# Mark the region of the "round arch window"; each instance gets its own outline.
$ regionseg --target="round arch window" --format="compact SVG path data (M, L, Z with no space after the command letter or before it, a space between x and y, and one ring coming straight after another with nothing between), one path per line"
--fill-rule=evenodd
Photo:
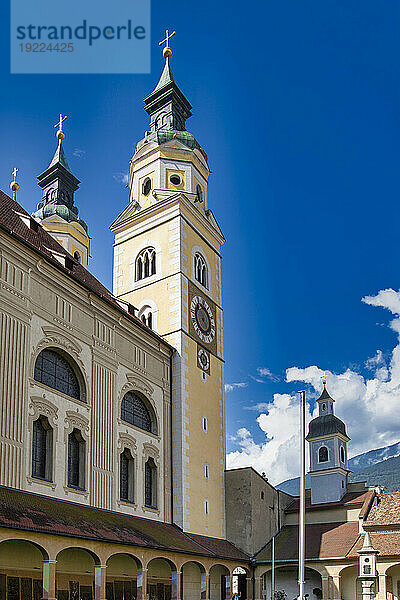
M121 419L126 422L131 424L145 431L153 433L157 433L157 429L156 420L153 413L143 400L137 393L130 391L125 394L122 400L121 407Z
M57 351L51 348L48 348L41 351L36 360L34 370L34 379L39 382L44 384L71 397L86 402L83 391L83 385L81 385L77 371L72 365L72 361Z
M177 186L181 184L182 180L180 176L177 174L172 174L170 177L170 181L173 185Z
M75 251L73 257L74 255L75 260L79 262L80 264L81 262L81 256L79 252L77 251Z
M152 183L150 178L148 176L144 181L142 187L142 191L143 195L148 196L150 192L152 187Z

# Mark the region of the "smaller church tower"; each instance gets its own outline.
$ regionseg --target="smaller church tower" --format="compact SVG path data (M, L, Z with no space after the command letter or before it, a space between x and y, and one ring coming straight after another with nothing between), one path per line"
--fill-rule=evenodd
M62 123L65 118L60 115L57 134L58 146L51 162L47 169L38 177L38 184L43 190L42 201L37 205L37 209L33 216L39 221L43 228L47 231L77 260L85 267L87 267L89 255L89 236L87 232L87 224L78 217L78 209L74 204L74 194L79 186L79 180L72 174L65 156L62 144L65 134L62 128Z
M349 473L347 455L347 444L350 439L347 435L345 425L339 418L334 415L334 401L330 396L326 388L326 380L321 395L317 400L319 407L319 416L312 420L309 425L309 432L306 439L309 443L310 453L311 504L317 504L340 501L346 492Z

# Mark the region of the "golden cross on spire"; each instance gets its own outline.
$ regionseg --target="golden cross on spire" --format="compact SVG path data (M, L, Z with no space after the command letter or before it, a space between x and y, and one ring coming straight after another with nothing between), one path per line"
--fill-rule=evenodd
M66 114L64 117L60 112L59 120L54 126L55 128L58 127L58 131L56 132L56 136L60 141L65 138L65 133L63 132L62 125L63 121L67 118Z
M321 377L324 387L326 384L326 371L325 371L323 376Z
M166 31L166 38L159 42L160 47L165 41L166 46L163 51L163 56L167 59L171 57L172 55L172 50L169 45L169 39L176 34L176 31L174 31L170 34L168 28Z
M15 200L16 192L19 188L19 184L16 181L16 177L18 170L15 166L12 172L13 180L10 184L10 187L13 192L13 197Z

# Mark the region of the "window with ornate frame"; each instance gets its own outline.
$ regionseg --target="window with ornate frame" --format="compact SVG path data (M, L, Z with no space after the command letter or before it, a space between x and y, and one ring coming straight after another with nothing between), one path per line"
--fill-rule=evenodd
M32 477L41 479L47 481L52 481L52 464L53 442L53 431L47 418L41 415L33 422L32 429Z
M76 489L85 490L85 475L86 443L79 429L74 428L72 432L68 436L68 486Z
M120 455L120 500L133 503L134 501L134 459L129 449L125 448Z
M154 247L148 247L141 250L136 259L136 273L135 280L138 281L151 276L156 273L156 252Z
M194 255L194 272L196 280L200 283L203 287L208 288L208 274L207 265L205 260L203 256L197 251Z
M149 458L145 464L145 506L151 508L157 508L157 468L153 459L154 458Z
M58 391L66 394L78 400L85 401L84 395L76 372L71 363L71 361L58 351L52 348L46 348L40 352L35 361L34 374L34 379L40 383L42 383Z
M132 391L128 391L123 397L121 405L121 419L139 428L152 433L156 433L156 425L155 420L152 416L144 401L140 398L138 394Z

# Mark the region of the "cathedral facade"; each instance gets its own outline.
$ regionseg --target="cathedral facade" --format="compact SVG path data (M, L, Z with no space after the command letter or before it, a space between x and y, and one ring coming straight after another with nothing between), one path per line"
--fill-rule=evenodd
M0 451L0 598L7 600L131 600L228 599L235 570L239 569L242 589L251 597L248 556L225 540L224 470L225 466L224 389L220 250L224 238L208 205L207 179L209 174L206 153L185 127L191 106L174 81L167 53L165 67L156 88L144 102L150 117L150 130L138 144L130 166L130 203L112 225L115 238L113 294L86 270L89 256L88 225L79 217L74 196L80 184L70 168L63 148L62 116L57 134L58 146L49 165L37 179L43 195L32 217L16 200L17 182L12 183L13 198L0 193L0 246L1 372L2 405Z

